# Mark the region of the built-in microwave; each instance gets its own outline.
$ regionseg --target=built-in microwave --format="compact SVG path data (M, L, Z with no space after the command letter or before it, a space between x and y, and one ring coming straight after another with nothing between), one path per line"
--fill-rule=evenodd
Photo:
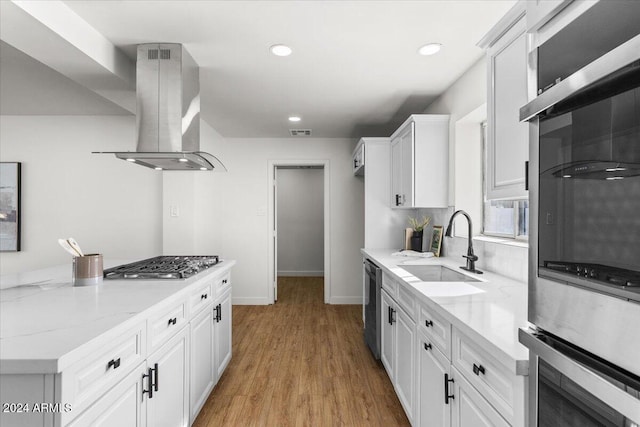
M560 345L550 345L548 340L565 345L576 354L603 361L609 371L620 374L635 384L640 376L640 23L640 2L600 1L530 52L529 67L537 85L534 98L520 110L520 118L529 122L530 153L529 174L529 198L530 214L528 319L534 326L534 332L521 330L521 340L530 350L530 426L575 425L558 418L556 423L550 422L545 406L549 396L566 394L568 389L555 386L570 383L594 370L555 363L556 359L568 360L555 354ZM625 392L622 418L626 424L595 423L594 425L637 425L640 421L640 398ZM576 395L584 398L571 408L587 407L598 408L603 399L577 391ZM569 399L563 405L570 408Z

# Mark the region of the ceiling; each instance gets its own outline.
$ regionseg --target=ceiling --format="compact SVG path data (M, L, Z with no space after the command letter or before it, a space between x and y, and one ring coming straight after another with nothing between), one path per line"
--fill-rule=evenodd
M182 42L200 66L202 117L224 137L288 137L290 129L311 129L313 137L387 136L412 113L420 113L484 53L475 44L516 2L507 0L487 1L474 0L460 1L199 1L67 0L66 5L130 58L135 60L135 44L151 42ZM55 88L62 96L77 98L79 104L55 102L55 97L38 102L29 113L28 104L12 102L14 97L38 99L38 85L50 81L36 78L39 73L55 72L28 58L20 58L19 52L3 44L1 52L2 114L48 114L79 114L129 114L126 110L63 81ZM417 49L428 42L442 43L442 52L432 56L418 56ZM294 53L288 57L275 57L269 51L269 46L281 43L290 46ZM12 56L13 70L6 74L5 55ZM302 116L302 121L292 125L287 119L291 115ZM93 107L77 108L86 102Z

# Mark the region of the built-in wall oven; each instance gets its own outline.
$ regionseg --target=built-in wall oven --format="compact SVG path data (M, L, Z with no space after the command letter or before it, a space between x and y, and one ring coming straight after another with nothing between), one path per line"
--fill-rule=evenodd
M364 335L365 341L370 349L375 359L380 359L381 345L381 299L382 269L370 260L366 259L364 265L364 285L363 298L364 324L365 322Z
M529 426L636 426L640 424L640 237L640 1L599 1L531 52L529 63L537 82L537 96L519 111L521 119L530 121L529 197L530 201L529 320L535 328L520 331L520 341L530 349Z

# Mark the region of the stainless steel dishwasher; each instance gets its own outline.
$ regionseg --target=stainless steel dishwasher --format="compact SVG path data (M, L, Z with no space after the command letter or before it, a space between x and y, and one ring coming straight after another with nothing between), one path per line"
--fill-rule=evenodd
M382 274L382 270L374 263L370 260L366 258L364 269L365 273L364 280L364 315L365 319L364 338L372 353L376 359L380 359L381 333L381 327L380 322Z

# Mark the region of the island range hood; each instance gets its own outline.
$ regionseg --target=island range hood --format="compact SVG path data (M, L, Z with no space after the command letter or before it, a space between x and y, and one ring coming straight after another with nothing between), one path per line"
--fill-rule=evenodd
M137 112L136 116L137 144L136 152L108 152L120 159L158 170L201 170L226 171L224 165L212 154L200 151L200 117L199 68L193 59L180 43L155 43L137 45L136 80Z

